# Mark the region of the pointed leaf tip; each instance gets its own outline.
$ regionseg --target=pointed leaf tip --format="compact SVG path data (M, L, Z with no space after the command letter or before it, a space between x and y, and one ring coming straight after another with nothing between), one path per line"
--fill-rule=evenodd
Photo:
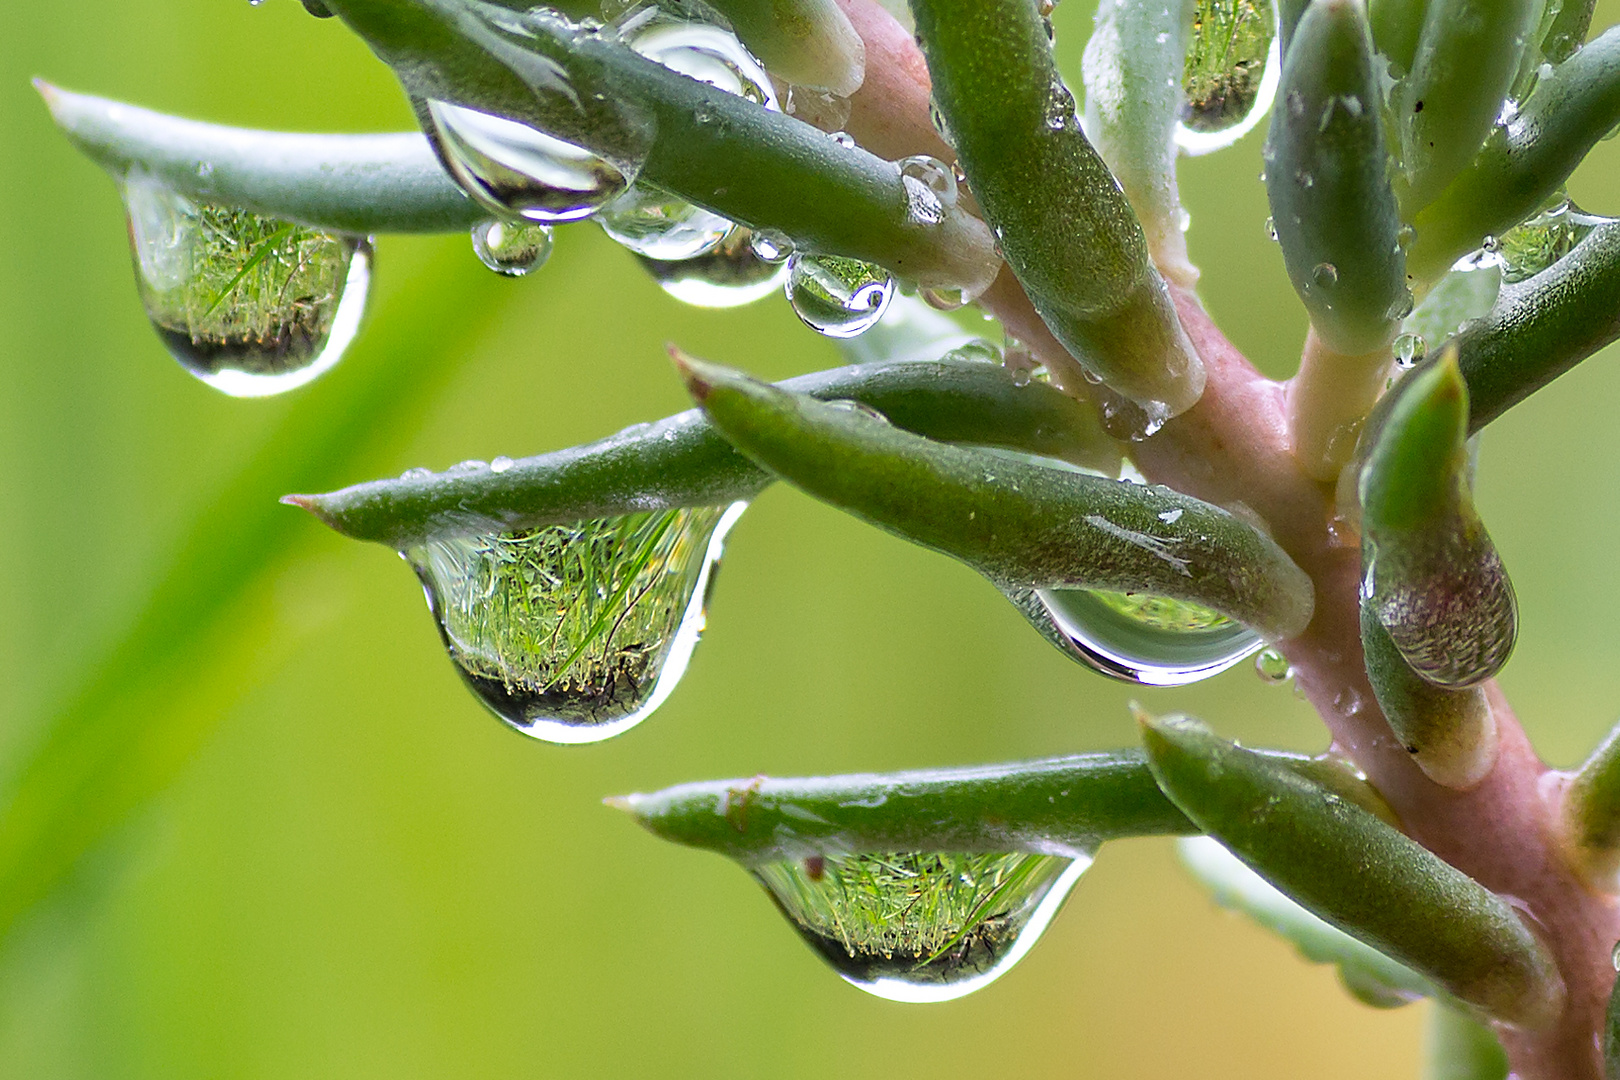
M602 799L602 805L634 815L635 813L634 796L607 796Z

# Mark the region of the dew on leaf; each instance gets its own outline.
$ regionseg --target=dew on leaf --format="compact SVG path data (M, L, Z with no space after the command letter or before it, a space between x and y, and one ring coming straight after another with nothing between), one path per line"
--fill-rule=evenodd
M525 734L556 743L588 743L606 739L640 723L669 696L685 671L705 623L706 604L726 536L747 505L740 502L729 506L647 512L510 533L432 540L401 553L418 573L447 651L465 681L498 717Z
M1077 589L1043 589L1035 591L1049 620L1069 646L1071 653L1092 669L1114 678L1143 685L1172 686L1190 684L1220 673L1261 649L1265 643L1256 632L1202 605L1149 594Z
M826 336L838 338L854 337L871 328L881 317L894 293L894 278L880 267L847 257L796 253L787 262L786 295L795 312L806 325Z
M890 1000L919 1003L950 1001L984 987L1011 969L1039 939L1092 859L1085 855L1075 857L1029 854L903 854L820 855L753 866L751 870L801 936L847 981L865 991Z
M306 384L336 364L359 330L370 285L371 247L368 239L334 234L235 208L196 203L151 176L135 171L122 181L137 288L146 312L163 343L185 369L214 388L235 397L271 396Z

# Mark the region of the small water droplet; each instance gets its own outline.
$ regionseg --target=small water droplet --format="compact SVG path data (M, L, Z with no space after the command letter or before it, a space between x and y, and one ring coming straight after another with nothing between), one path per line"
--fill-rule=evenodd
M1415 306L1415 298L1410 289L1403 288L1400 293L1391 303L1386 312L1386 318L1398 322L1410 316Z
M1481 243L1481 249L1486 252L1491 253L1497 253L1500 249L1500 244L1497 238L1493 235L1487 234L1483 239Z
M1620 942L1617 942L1611 952L1611 962L1616 970L1620 972Z
M488 463L480 459L467 459L453 465L447 470L447 474L466 474L483 471L489 468Z
M1279 235L1276 226L1275 218L1269 215L1265 222L1265 226L1268 237L1272 242L1279 242Z
M1031 369L1026 367L1019 367L1011 369L1011 378L1015 386L1022 388L1031 384L1033 374Z
M1067 589L1045 589L1035 591L1054 627L1070 645L1074 656L1095 670L1120 680L1144 685L1175 686L1197 682L1224 671L1260 649L1264 643L1256 632L1200 605L1149 594Z
M586 218L623 191L631 179L611 164L587 150L519 122L439 100L429 100L426 109L450 173L467 194L495 215L542 223L567 222Z
M958 310L971 301L968 291L958 288L931 287L921 289L919 294L925 303L936 310L948 312Z
M1393 350L1397 364L1403 369L1410 369L1426 357L1427 347L1423 337L1412 333L1401 333L1395 340Z
M767 297L780 289L788 274L787 263L766 261L757 254L758 237L739 227L723 242L710 252L694 258L676 261L661 261L642 257L638 260L665 292L683 303L702 308L721 309L742 306Z
M881 411L870 405L854 399L832 399L824 403L835 410L852 413L886 424L891 423Z
M1482 250L1499 258L1505 283L1518 283L1545 271L1565 256L1598 225L1608 223L1611 219L1585 213L1561 195L1558 199L1524 222L1509 230L1500 237L1487 237L1490 246L1482 246Z
M1312 281L1318 288L1330 288L1336 285L1338 281L1338 270L1334 264L1326 262L1316 264L1312 271Z
M907 224L928 226L938 224L943 221L947 211L956 205L958 198L957 182L950 168L938 159L924 155L906 157L897 162L908 197Z
M138 293L152 325L171 354L193 375L233 397L269 396L304 385L335 365L358 332L370 285L371 247L369 240L333 234L233 208L196 203L156 179L138 171L125 177L122 185Z
M432 470L424 467L411 467L400 474L400 480L412 480L423 479L433 476Z
M1035 945L1092 858L1017 854L830 854L754 866L750 869L802 937L848 982L879 997L905 1002L937 1002L955 999L982 988L1008 971Z
M1273 648L1264 648L1255 655L1255 669L1260 679L1269 685L1276 685L1284 683L1293 675L1293 669L1281 652Z
M1271 0L1196 0L1182 75L1183 104L1175 138L1182 149L1194 156L1230 146L1256 126L1270 108L1280 80L1280 51L1276 33L1276 16ZM1289 108L1295 108L1295 97L1290 97Z
M501 455L493 459L490 463L489 468L492 473L499 474L505 473L513 467L515 463L513 459L505 455Z
M829 134L829 138L836 144L843 148L850 149L856 148L857 143L853 136L844 131L837 131Z
M947 120L935 102L930 99L930 121L936 132L944 143L954 149L955 141Z
M877 266L841 256L811 256L796 252L787 262L786 296L801 320L818 332L831 337L845 338L857 336L876 324L894 294L894 279L887 271Z
M552 226L490 219L475 225L471 231L472 244L476 255L485 266L504 276L521 277L543 266L550 256L554 242Z
M512 533L434 540L402 553L418 574L448 653L467 683L497 716L525 734L558 743L592 743L616 735L642 721L666 699L684 672L704 626L706 603L726 535L747 504L641 513Z
M764 262L774 264L784 262L793 252L794 246L790 238L777 230L763 229L751 233L751 248L755 257Z

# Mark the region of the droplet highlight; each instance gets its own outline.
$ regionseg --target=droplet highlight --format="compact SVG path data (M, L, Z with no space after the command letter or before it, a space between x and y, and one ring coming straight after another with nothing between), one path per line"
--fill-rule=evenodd
M663 703L683 675L705 624L707 602L727 534L747 505L740 502L728 506L641 513L517 532L433 540L402 553L418 574L447 651L467 684L496 715L520 732L551 742L576 744L601 741L637 725Z
M1052 624L1067 643L1073 655L1095 671L1126 682L1155 686L1178 686L1197 682L1223 672L1261 649L1265 643L1258 633L1212 610L1193 603L1149 594L1076 589L1042 589L1035 592Z
M919 1003L951 1001L988 985L1011 969L1036 943L1092 860L1089 856L1069 857L1017 853L1013 854L898 854L822 855L755 866L751 870L795 929L846 981L867 992L894 1001Z
M265 397L302 387L335 365L359 331L370 286L371 246L368 239L330 233L238 209L194 202L156 178L137 172L125 177L122 185L138 293L152 325L171 354L191 375L233 397Z
M804 323L825 336L843 338L857 336L876 325L894 294L894 279L887 271L878 266L842 256L810 255L797 253L788 260L785 293L795 312Z
M543 266L550 257L554 244L553 230L551 226L491 219L477 224L471 229L471 241L475 254L486 267L504 276L522 277Z
M1258 125L1272 105L1280 79L1281 67L1276 13L1271 0L1198 0L1195 6L1182 77L1183 103L1175 138L1182 151L1195 156L1230 146Z

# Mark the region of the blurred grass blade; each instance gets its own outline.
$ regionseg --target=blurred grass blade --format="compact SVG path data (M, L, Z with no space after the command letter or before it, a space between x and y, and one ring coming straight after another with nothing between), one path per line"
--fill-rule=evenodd
M1160 271L1190 288L1198 274L1188 260L1177 181L1175 131L1182 103L1182 75L1187 44L1187 9L1183 0L1102 0L1097 10L1095 28L1084 53L1086 127L1096 141L1096 148L1120 184L1144 229L1151 258Z
M463 241L439 247L408 285L385 297L373 328L357 342L349 361L323 384L322 393L302 399L270 438L190 525L126 637L54 712L38 722L39 740L9 776L0 810L0 934L8 931L74 867L78 859L170 783L222 718L222 704L248 685L277 625L267 604L276 579L311 535L300 519L275 505L278 492L344 476L387 445L395 432L410 430L452 372L455 352L437 345L466 338L498 312L497 281L467 258Z
M1453 340L1457 350L1457 361L1468 386L1470 435L1620 336L1620 222L1599 224L1566 255L1547 270L1520 283L1503 286L1489 314L1465 327Z
M1502 562L1474 508L1469 488L1467 442L1468 392L1451 349L1437 363L1403 378L1386 418L1371 445L1359 482L1365 550L1366 601L1408 664L1428 682L1455 689L1476 685L1495 674L1511 654L1517 631L1516 601Z
M1261 756L1224 741L1195 721L1179 717L1142 724L1150 765L1166 794L1197 824L1293 900L1322 919L1413 970L1461 1000L1509 1022L1537 1028L1556 1018L1564 987L1552 957L1504 901L1376 817Z
M1421 769L1436 782L1456 790L1467 790L1488 775L1498 758L1498 732L1484 691L1477 687L1456 690L1438 686L1422 678L1411 668L1372 610L1372 604L1364 601L1361 607L1361 633L1364 661L1377 701L1396 736Z
M952 133L959 160L1012 268L1049 329L1084 368L1160 420L1183 412L1198 400L1204 385L1203 366L1180 325L1164 283L1150 262L1146 238L1125 195L1081 130L1072 96L1057 73L1045 25L1034 4L1021 0L916 0L912 7L932 79L934 98Z
M1310 913L1273 887L1213 838L1200 836L1179 841L1177 848L1183 863L1223 907L1238 911L1293 944L1306 959L1314 963L1331 963L1338 967L1341 979L1359 999L1383 1006L1405 1004L1418 998L1436 996L1438 991L1427 979Z
M1432 1008L1424 1036L1424 1080L1508 1080L1510 1068L1506 1054L1493 1032L1458 1007L1437 1002Z
M755 778L688 784L612 801L662 839L720 853L746 864L791 859L819 853L863 853L893 851L1012 852L1077 855L1092 852L1101 842L1118 837L1190 833L1196 829L1159 791L1139 750L1125 750L981 767L798 779Z
M1407 220L1436 198L1474 157L1501 112L1541 7L1533 0L1430 0L1410 73L1392 95L1391 103L1401 138L1401 162L1405 184L1400 198Z
M1499 236L1554 197L1591 149L1620 123L1620 27L1611 28L1539 81L1524 103L1506 123L1495 127L1474 161L1413 221L1417 231L1408 258L1410 272L1423 283L1438 278L1461 256L1480 246L1486 236Z
M289 497L350 538L380 542L397 549L454 535L505 532L655 509L720 505L754 496L773 479L733 447L696 408L650 425L639 425L595 443L518 460L501 473L485 468L375 481L323 495ZM1019 387L1004 367L986 362L947 360L935 362L880 363L835 369L787 380L784 387L825 400L855 400L878 410L901 427L941 440L1008 447L1087 465L1117 465L1118 448L1101 430L1091 407L1039 382Z
M425 137L418 133L321 135L258 131L186 120L99 97L74 93L35 81L55 120L76 146L117 178L140 169L186 197L327 230L359 234L461 231L486 216L445 174Z
M1310 580L1270 538L1227 512L1167 488L1129 484L935 442L855 411L837 408L692 358L676 357L690 391L725 437L760 465L816 497L909 540L960 559L999 585L1088 588L1150 593L1207 606L1273 639L1293 637L1309 623L1315 597Z
M1616 726L1576 772L1563 793L1562 822L1569 848L1580 868L1597 887L1611 892L1620 889L1620 726Z
M477 0L335 0L330 6L390 64L412 95L451 102L523 122L616 162L648 184L755 229L771 228L790 237L799 250L842 255L881 265L925 287L960 288L973 297L989 285L1000 265L989 229L960 206L942 207L938 223L922 224L913 216L911 196L897 166L854 147L844 147L808 124L672 71L616 39L539 7L521 16Z

